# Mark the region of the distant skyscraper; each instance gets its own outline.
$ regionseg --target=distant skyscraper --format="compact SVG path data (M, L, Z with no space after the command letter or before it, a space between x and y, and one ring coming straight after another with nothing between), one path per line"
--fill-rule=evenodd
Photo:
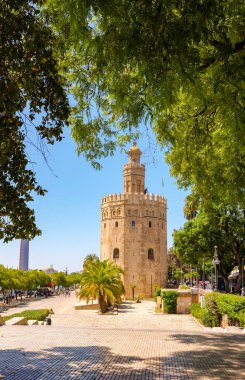
M24 270L28 270L29 264L29 241L27 240L21 240L20 247L20 252L19 265L19 269Z

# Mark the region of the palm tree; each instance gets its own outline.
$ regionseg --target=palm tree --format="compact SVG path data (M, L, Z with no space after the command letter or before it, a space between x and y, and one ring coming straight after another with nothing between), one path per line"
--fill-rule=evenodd
M124 292L124 288L121 276L123 272L122 268L115 264L107 260L101 261L95 260L86 266L82 274L81 286L80 290L77 295L81 299L85 299L94 298L98 297L98 300L101 312L104 313L108 310L106 302L108 298L112 302L116 300L119 302L120 301L120 297Z
M94 262L100 261L99 260L99 259L97 255L95 254L91 254L93 253L89 254L85 257L83 264L83 269L85 270L88 266Z

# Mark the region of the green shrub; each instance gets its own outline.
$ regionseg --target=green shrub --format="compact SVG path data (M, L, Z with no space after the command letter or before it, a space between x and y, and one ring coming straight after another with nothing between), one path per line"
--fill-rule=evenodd
M198 319L204 326L208 327L212 327L213 320L212 315L208 309L206 308L201 308L201 305L199 304L192 304L190 308L191 314L194 318Z
M240 327L245 328L245 309L241 310L237 313L236 318L238 320Z
M186 285L181 285L180 284L179 289L190 289L190 286Z
M43 321L49 314L49 309L41 309L37 310L26 310L22 312L13 314L2 318L6 321L14 317L24 317L28 319L26 320L35 319L33 320Z
M177 310L177 300L178 292L176 291L168 290L170 291L166 291L162 292L161 296L164 304L164 309L167 313L172 314L176 314Z
M196 304L195 303L191 304L190 310L191 314L193 317L198 319L201 320L202 314L203 309L202 309L200 304Z
M221 321L222 315L228 315L229 323L239 322L240 326L243 322L243 314L245 311L245 298L238 295L226 294L215 293L211 293L205 296L205 307L208 311L212 321L212 326L219 326Z

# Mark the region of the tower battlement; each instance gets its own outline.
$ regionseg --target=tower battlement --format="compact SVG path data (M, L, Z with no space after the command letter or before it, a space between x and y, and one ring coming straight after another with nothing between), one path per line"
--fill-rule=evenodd
M126 200L133 201L150 201L162 203L166 204L166 198L163 196L151 194L147 193L148 194L142 194L144 193L136 194L126 193L122 194L120 193L110 194L105 196L101 199L101 203L103 204L108 203L120 201L128 201Z

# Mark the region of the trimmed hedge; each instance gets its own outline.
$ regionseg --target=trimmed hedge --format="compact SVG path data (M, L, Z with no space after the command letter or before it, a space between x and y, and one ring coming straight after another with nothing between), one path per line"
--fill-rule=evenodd
M212 327L212 315L208 309L206 308L202 308L200 304L192 304L190 308L191 314L194 318L198 319L204 326L208 327Z
M239 323L240 327L241 327L245 328L245 311L244 309L238 312L236 317Z
M191 305L191 314L196 318L202 322L204 326L211 327L221 326L222 315L228 315L228 322L230 325L235 324L239 324L240 327L245 327L245 298L241 296L237 295L216 293L210 293L205 295L205 307L203 308L198 304Z
M196 304L195 303L191 304L190 310L191 314L193 317L199 319L197 320L202 320L202 315L203 309L200 304Z
M177 312L177 301L178 293L177 291L169 290L170 291L165 291L161 293L161 295L164 305L164 309L167 313L172 314L176 314Z
M222 315L228 315L229 324L233 324L237 322L240 324L243 319L243 313L245 313L245 298L241 296L237 295L230 294L210 293L205 296L205 307L208 311L211 316L212 322L212 326L220 326Z
M50 311L49 309L41 309L37 310L26 310L20 313L16 313L2 318L6 321L14 317L24 317L28 320L34 319L35 320L42 321L49 315Z

